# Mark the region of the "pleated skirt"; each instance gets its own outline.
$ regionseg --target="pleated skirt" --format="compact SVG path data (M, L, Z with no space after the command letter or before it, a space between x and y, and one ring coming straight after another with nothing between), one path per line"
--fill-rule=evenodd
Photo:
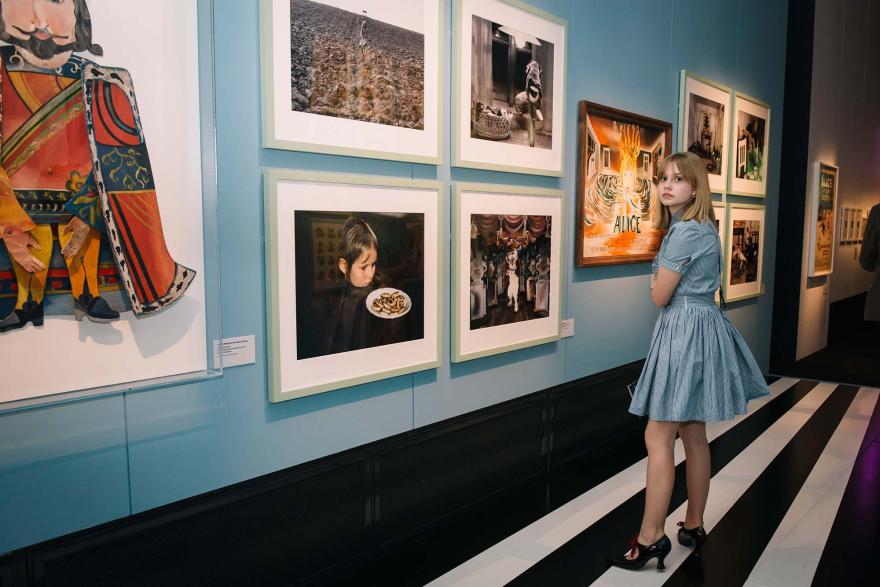
M642 372L635 389L629 411L634 414L659 421L701 421L706 422L727 420L746 413L748 400L770 394L767 384L746 342L710 297L694 298L689 296L671 300L670 304L661 312L654 329L650 346Z

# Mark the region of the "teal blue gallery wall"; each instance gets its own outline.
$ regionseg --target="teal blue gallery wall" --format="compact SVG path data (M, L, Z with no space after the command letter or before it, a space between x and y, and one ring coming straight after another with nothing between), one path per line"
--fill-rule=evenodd
M643 358L657 311L649 301L649 264L580 269L573 267L574 181L578 100L585 99L676 123L679 71L683 67L765 100L772 106L764 277L766 296L734 304L727 314L744 335L765 370L768 366L781 134L787 5L786 0L617 0L535 0L535 6L568 20L565 178L559 179L449 168L449 129L447 123L443 154L447 162L438 167L261 149L260 133L259 14L257 1L216 0L214 8L215 75L222 284L222 333L227 337L256 334L257 364L227 369L221 379L0 415L0 552L11 550L297 464ZM261 171L274 167L438 179L442 181L478 181L559 188L565 192L564 316L576 319L576 336L559 342L454 365L450 364L448 334L443 343L441 368L278 404L267 402ZM447 29L451 31L451 6L447 6ZM450 96L448 59L445 95ZM449 231L449 205L442 221ZM442 303L449 314L448 290ZM442 257L448 270L449 250Z

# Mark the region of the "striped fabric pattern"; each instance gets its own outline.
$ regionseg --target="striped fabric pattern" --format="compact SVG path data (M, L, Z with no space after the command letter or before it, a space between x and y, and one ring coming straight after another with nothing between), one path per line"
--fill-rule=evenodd
M714 295L720 284L720 239L712 222L683 221L675 216L654 263L655 272L662 266L683 276L668 305L662 311L655 326L645 364L629 409L630 413L660 421L714 421L727 420L746 413L748 400L767 395L769 391L759 368L745 341L714 302Z

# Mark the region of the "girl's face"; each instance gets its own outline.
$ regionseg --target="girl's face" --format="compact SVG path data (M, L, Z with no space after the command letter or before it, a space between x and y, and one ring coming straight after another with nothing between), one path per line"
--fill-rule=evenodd
M673 163L666 166L659 177L658 186L660 200L662 204L668 208L671 214L674 214L692 199L695 195L695 189L680 174L676 165Z
M372 282L375 272L377 256L377 250L371 247L362 253L358 259L351 265L349 280L354 287L366 287ZM343 259L339 259L339 267L342 272L347 275L346 261Z

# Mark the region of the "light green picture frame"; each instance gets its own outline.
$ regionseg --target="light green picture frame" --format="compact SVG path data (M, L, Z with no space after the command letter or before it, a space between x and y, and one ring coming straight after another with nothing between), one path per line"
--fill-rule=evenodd
M432 180L418 180L347 174L268 169L264 171L265 223L265 253L267 294L267 341L270 402L278 402L439 367L442 344L443 258L444 237L442 223L445 200L441 182ZM332 357L337 365L345 363L345 356L355 353L384 351L424 356L410 363L399 363L391 368L364 360L372 369L363 369L355 375L343 375L336 379L316 384L305 384L297 387L285 385L282 373L286 361L297 361L296 356L285 356L284 348L291 326L282 322L282 317L295 312L296 295L292 293L283 300L280 294L281 283L291 283L284 271L293 272L294 257L292 252L279 251L279 241L292 242L294 227L293 218L289 223L289 235L283 234L279 227L279 206L285 210L313 210L298 201L279 202L279 185L283 182L350 187L352 192L360 188L388 188L390 194L392 190L423 191L436 199L436 206L424 205L423 210L432 210L436 238L429 240L427 228L429 217L425 215L426 228L424 261L427 266L430 257L436 260L435 267L425 267L424 276L433 275L435 283L433 293L435 302L432 310L428 307L428 281L425 279L425 338L329 355L303 360L310 361ZM370 193L351 195L352 211L366 211L371 209L371 202L363 197ZM436 335L429 338L429 322L432 318ZM412 349L411 343L422 343L425 348ZM436 247L432 255L427 254L430 242ZM283 269L281 263L290 263L289 269ZM295 324L292 333L295 339Z
M687 89L689 80L708 86L708 90L718 92L716 95L703 97L723 104L726 109L723 118L723 123L726 127L721 130L721 136L729 142L732 135L730 129L732 122L733 90L719 82L697 75L691 71L682 69L680 73L679 110L676 149L681 152L687 152L688 148L686 132L686 118L688 114L690 104ZM720 176L709 175L710 183L710 192L724 196L727 191L730 173L730 157L731 145L727 144L726 149L729 153L724 153L725 147L722 147ZM722 98L722 93L727 95Z
M728 249L727 226L728 206L726 202L722 201L712 201L712 205L715 210L716 214L720 211L722 217L718 218L719 222L718 228L721 247L720 254L720 262L721 268L719 289L715 296L716 303L721 303L720 293L723 293L723 288L726 278L726 273L728 270Z
M437 12L436 45L436 71L433 77L437 92L429 93L435 101L434 132L426 134L424 139L425 149L431 144L431 152L419 153L394 145L402 145L396 127L377 128L374 144L368 147L293 138L278 135L295 135L296 129L286 129L282 134L277 131L280 122L275 117L274 69L273 47L275 43L272 18L273 4L278 1L289 6L291 0L260 0L261 44L261 71L262 143L264 148L310 152L316 153L439 165L443 160L443 105L445 69L445 36L446 0L411 0L425 2L426 8L435 4ZM302 125L309 126L320 123L322 118L340 121L341 127L323 134L330 136L342 137L360 134L364 123L302 113L305 118ZM285 66L289 72L290 66L289 60ZM386 127L376 123L373 127Z
M563 194L561 190L491 184L459 182L451 186L454 201L452 223L451 334L451 360L456 363L560 340L563 298L562 285L562 264L566 222L564 215ZM505 328L527 324L538 334L534 337L511 343L503 343L503 338L494 344L487 344L483 348L468 350L464 348L463 337L470 335L460 327L461 312L467 312L468 322L470 318L470 305L463 304L460 298L463 281L470 272L469 264L462 266L463 255L470 255L470 251L464 251L461 244L463 229L470 233L470 223L462 226L463 201L469 194L499 196L498 203L505 205L521 196L556 202L556 207L552 216L551 229L552 233L551 262L550 316L491 328L492 331L503 330L497 336L503 337ZM544 320L549 321L542 331L539 322ZM529 207L524 198L523 208Z
M506 172L558 177L564 177L565 156L566 86L567 60L567 20L517 0L453 0L453 37L452 100L452 125L451 132L452 154L452 166ZM471 71L462 70L462 47L471 47L471 41L463 42L462 33L462 18L471 18L473 13L463 14L463 4L478 3L495 3L518 10L528 16L536 17L559 27L558 37L554 39L554 63L560 61L559 76L554 73L552 93L554 98L552 138L554 142L558 142L559 150L552 165L539 166L526 163L509 163L509 152L493 158L476 159L463 154L463 141L472 139L461 132L464 116L470 117L470 110L464 111L462 107L463 92L470 96L470 84ZM532 147L516 146L517 156L526 160ZM475 139L480 143L494 144L490 140Z
M762 205L728 202L726 206L726 246L727 250L723 256L726 260L723 269L723 290L725 301L729 303L760 296L764 294L763 267L764 247L766 238L766 207ZM751 288L741 288L731 284L731 275L733 236L734 210L755 210L761 212L760 218L761 224L759 235L758 266L755 286ZM737 287L734 291L732 287Z
M770 135L771 129L771 108L769 104L761 100L738 91L734 95L731 108L730 131L730 139L731 147L729 155L728 193L733 195L762 198L767 198L767 177L769 170ZM762 165L763 173L761 182L741 179L736 177L737 145L736 131L737 127L737 113L740 101L758 108L766 110L765 125L765 138Z

